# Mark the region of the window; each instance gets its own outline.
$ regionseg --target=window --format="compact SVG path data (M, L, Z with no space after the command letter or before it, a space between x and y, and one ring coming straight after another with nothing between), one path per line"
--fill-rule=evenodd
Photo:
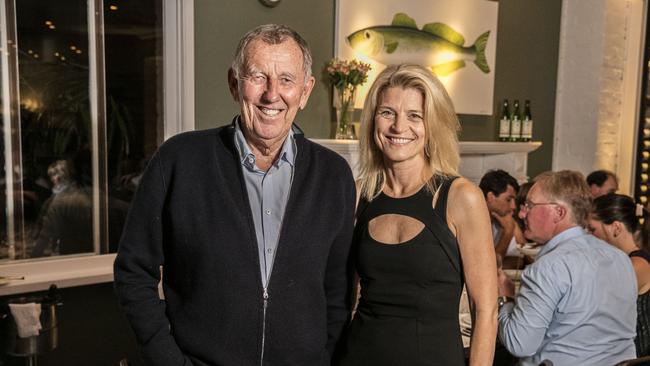
M108 1L94 0L84 1L0 0L0 74L1 137L0 205L5 206L0 215L0 261L71 255L101 254L115 252L131 200L148 159L166 137L185 128L191 128L191 117L184 125L166 124L166 113L189 113L178 96L183 94L181 88L165 92L164 84L187 86L181 60L163 61L173 48L178 53L182 48L175 35L176 25L163 23L163 7L173 13L193 4L184 5L178 0Z

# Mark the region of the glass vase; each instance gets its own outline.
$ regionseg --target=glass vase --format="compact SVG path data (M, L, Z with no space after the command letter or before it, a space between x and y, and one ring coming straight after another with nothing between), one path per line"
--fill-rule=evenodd
M342 88L335 88L334 106L336 110L336 127L335 138L338 139L353 140L357 139L353 123L355 98L356 94L356 88L348 87Z

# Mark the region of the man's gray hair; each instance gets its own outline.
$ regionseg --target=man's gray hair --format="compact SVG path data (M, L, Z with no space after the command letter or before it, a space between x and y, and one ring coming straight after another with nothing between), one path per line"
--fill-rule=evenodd
M586 228L592 203L592 196L583 175L580 172L568 170L553 172L544 172L534 178L535 186L539 185L544 196L551 201L556 201L565 203L571 211L572 219L574 223Z
M245 50L250 43L255 40L260 40L268 44L273 45L279 44L288 39L294 40L302 51L303 59L303 65L305 80L306 83L312 73L312 56L307 43L298 33L286 25L270 24L265 24L257 27L251 30L240 40L233 60L231 65L235 78L239 79L244 71L245 63Z

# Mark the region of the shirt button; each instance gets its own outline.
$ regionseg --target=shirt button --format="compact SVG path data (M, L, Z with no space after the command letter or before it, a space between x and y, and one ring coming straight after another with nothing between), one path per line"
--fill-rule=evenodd
M272 210L269 209L265 210L265 213L268 215L272 214L271 213L271 211Z
M273 249L269 248L268 250L267 248L267 254L272 254L273 253Z
M255 159L253 157L249 157L248 160L248 162L252 164L253 162L254 164Z

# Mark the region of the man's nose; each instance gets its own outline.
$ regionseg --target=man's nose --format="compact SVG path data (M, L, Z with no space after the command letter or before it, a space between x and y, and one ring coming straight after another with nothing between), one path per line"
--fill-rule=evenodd
M265 90L263 96L265 102L274 102L278 100L279 99L278 86L278 81L272 78L269 78L267 81Z
M525 219L527 214L527 210L522 206L519 211L518 213L518 217L523 220Z

